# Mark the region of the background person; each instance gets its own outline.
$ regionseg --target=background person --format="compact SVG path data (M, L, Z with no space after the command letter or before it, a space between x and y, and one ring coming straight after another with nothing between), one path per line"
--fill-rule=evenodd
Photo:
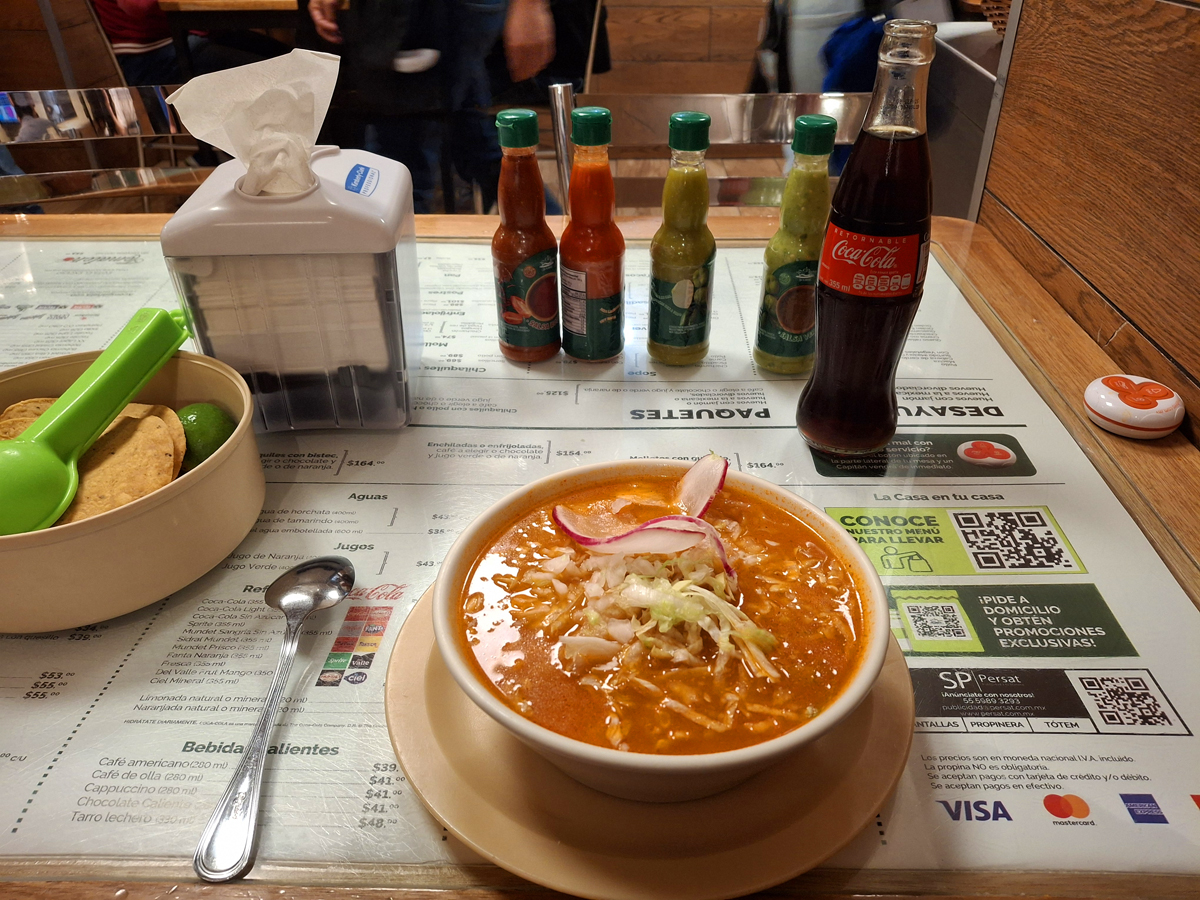
M90 0L116 56L126 82L130 86L179 84L184 82L164 12L159 8L157 0ZM189 34L189 51L194 74L204 74L259 61L289 52L290 47L265 35L250 31L218 31L205 34Z
M547 0L358 0L346 10L339 10L339 0L310 0L308 8L317 35L344 59L335 104L345 107L368 126L363 140L366 148L403 162L412 173L416 212L431 212L439 159L444 150L462 179L479 186L485 211L495 203L501 155L494 124L486 110L492 100L485 60L497 40L502 38L514 77L530 78L544 67L554 56L554 25ZM421 58L431 61L429 68L412 72L410 62ZM342 135L338 143L353 147L355 137Z

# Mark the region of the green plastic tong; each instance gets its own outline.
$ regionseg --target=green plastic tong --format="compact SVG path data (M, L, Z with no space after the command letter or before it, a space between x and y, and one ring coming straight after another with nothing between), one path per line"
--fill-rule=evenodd
M0 442L0 535L18 534L46 528L54 524L72 502L78 487L78 460L189 336L183 312L158 309L141 309L85 372L34 422L20 436Z

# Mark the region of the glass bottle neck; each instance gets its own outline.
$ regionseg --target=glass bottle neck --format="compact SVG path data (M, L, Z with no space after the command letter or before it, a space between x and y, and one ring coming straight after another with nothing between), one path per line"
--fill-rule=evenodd
M672 149L670 167L672 168L689 167L694 168L698 167L703 168L705 164L705 151L689 151Z
M498 210L502 226L516 230L538 230L544 227L545 201L542 181L536 157L536 147L516 148L504 147L498 189Z
M780 229L795 235L804 235L823 231L829 211L829 155L795 153L793 166L788 175L780 205Z
M880 46L877 73L872 99L863 124L864 130L884 136L926 134L926 98L929 68L934 55L934 26L928 23L894 19L885 26L885 36Z
M829 154L811 154L795 153L793 159L793 164L792 171L799 170L805 172L822 172L827 173L829 166Z
M608 145L585 145L581 146L577 145L574 149L574 155L573 160L576 165L581 163L592 165L606 164L608 161Z
M672 149L670 166L664 187L663 202L663 221L666 228L681 232L695 232L706 228L709 201L708 182L704 159L705 151L688 151Z
M603 226L612 222L615 211L615 189L608 160L608 145L603 145L575 147L568 194L569 198L568 209L572 223L585 227Z
M926 130L926 90L928 78L928 65L897 64L880 61L878 69L874 92L863 128L869 132L885 135L900 133L911 134L924 134Z

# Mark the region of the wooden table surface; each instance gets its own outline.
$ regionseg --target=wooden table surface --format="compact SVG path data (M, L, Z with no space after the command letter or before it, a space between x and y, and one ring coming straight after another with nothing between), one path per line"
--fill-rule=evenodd
M1086 418L1081 401L1083 387L1094 378L1121 370L984 228L958 219L934 218L934 252L977 313L1094 464L1195 603L1200 607L1200 518L1195 515L1193 498L1200 497L1200 451L1179 434L1151 442L1125 440L1098 429ZM340 876L335 884L318 867L297 867L286 884L251 881L220 885L191 882L126 880L119 868L74 866L68 875L46 861L0 863L0 900L92 900L512 900L561 896L490 866L398 872L397 867L365 867L350 879ZM820 868L755 897L865 898L976 897L1007 900L1034 895L1045 898L1200 898L1200 876L1133 873L840 870ZM0 216L0 240L72 237L156 239L168 216L162 215ZM489 240L498 220L484 216L418 216L419 240ZM709 222L721 246L760 246L773 233L777 220L766 217L713 217ZM620 219L621 229L629 241L648 241L660 222L655 218ZM283 0L161 0L165 9L168 3L275 3ZM563 222L551 218L551 228L560 233Z
M286 11L295 12L298 8L297 0L159 0L159 6L165 12L267 12ZM341 0L340 6L344 9L349 7L349 0ZM301 7L307 7L307 0L301 0Z
M159 6L165 12L257 11L297 11L297 0L159 0Z

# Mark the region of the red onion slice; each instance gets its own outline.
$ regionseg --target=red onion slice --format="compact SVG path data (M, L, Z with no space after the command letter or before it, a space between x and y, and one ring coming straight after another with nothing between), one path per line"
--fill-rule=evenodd
M681 477L678 488L677 503L685 515L700 518L706 513L713 500L724 484L729 465L728 460L711 451L707 456L700 459Z
M734 572L719 534L712 525L702 519L689 516L665 516L650 521L654 523L662 523L667 527L691 528L704 533L711 541L726 573L732 576Z
M589 523L566 507L556 505L552 514L557 525L570 537L582 546L601 554L636 554L649 553L672 554L681 552L701 542L705 536L699 529L684 527L659 527L655 525L656 519L643 523L628 531L605 535L596 533Z
M726 573L732 576L733 572L720 536L710 524L698 518L686 516L665 516L642 523L628 531L612 534L597 534L584 519L565 506L554 506L552 517L562 531L582 546L600 554L675 554L691 548L707 538L712 543Z

